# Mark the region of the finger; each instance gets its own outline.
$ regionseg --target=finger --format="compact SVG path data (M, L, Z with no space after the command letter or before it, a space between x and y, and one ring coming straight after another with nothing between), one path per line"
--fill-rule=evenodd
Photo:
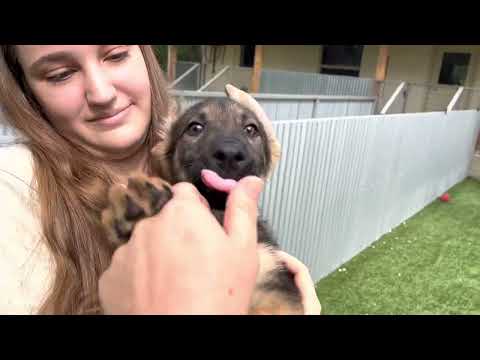
M172 189L173 193L173 197L178 200L179 199L197 200L209 210L211 209L208 202L204 196L200 194L200 193L196 187L189 183L183 182L184 183L179 183L173 186Z
M307 267L299 260L295 257L283 251L279 250L276 252L282 261L284 261L290 271L295 274L306 271L308 271Z
M176 184L172 187L173 197L174 199L181 200L199 200L201 195L200 194L197 189L193 184L185 182L181 182Z
M199 193L199 198L201 203L210 211L211 209L208 202L204 196L200 194Z
M112 256L111 262L109 266L101 275L98 282L98 291L100 303L102 308L105 309L109 306L108 302L112 297L115 290L115 285L118 274L118 269L124 269L123 263L125 263L126 255L126 245L122 245L116 249Z
M257 223L258 201L260 194L263 189L263 182L259 177L249 176L240 180L237 186L232 189L227 199L224 221L224 228L226 232L239 246L243 247L256 246L257 238Z
M281 251L277 251L278 256L285 264L290 271L294 274L295 282L302 296L302 301L304 308L305 315L320 315L321 311L321 305L315 290L315 285L308 269L300 260L285 252Z

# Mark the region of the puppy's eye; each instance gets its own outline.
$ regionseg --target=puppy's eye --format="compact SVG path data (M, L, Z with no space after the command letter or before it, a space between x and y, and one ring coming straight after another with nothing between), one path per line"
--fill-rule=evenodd
M252 124L245 126L244 130L248 136L253 137L255 137L258 133L258 128L254 125Z
M187 134L191 136L196 136L200 134L204 129L204 126L201 124L197 122L192 122L188 127L186 131Z

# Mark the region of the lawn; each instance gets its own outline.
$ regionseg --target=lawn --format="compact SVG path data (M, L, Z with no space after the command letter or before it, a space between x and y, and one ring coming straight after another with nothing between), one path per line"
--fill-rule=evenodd
M322 304L322 314L480 314L480 182L472 179L468 179L449 190L451 201L447 203L437 200L410 219L379 240L317 284L317 293Z

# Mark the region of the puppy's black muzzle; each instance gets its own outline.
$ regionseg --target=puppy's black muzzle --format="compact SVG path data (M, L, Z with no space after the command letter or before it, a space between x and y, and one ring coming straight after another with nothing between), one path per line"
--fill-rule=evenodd
M245 143L239 139L234 137L218 136L212 143L208 152L206 161L209 168L216 171L220 176L237 180L245 176L250 175L253 167L254 161L249 154L248 149Z

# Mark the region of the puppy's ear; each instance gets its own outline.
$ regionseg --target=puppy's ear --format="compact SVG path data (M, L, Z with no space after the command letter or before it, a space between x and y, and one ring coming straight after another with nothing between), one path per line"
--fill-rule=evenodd
M279 160L280 160L281 154L281 148L280 144L276 138L277 137L268 136L267 135L269 144L270 152L270 165L266 176L261 179L265 181L269 179L272 175Z
M225 85L225 92L230 99L242 105L252 111L263 125L266 132L269 143L270 151L270 167L267 174L262 180L266 180L271 177L281 156L281 145L277 138L271 121L262 107L255 99L253 96L241 90L230 84Z

